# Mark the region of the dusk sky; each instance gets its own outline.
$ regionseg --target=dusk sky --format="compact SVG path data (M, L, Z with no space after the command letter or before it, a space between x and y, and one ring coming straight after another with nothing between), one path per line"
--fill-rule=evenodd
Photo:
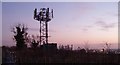
M0 36L0 46L2 46L2 3L0 1L0 15L1 13L0 18L0 31L1 29Z
M84 42L88 41L88 45L89 44L91 48L103 48L103 47L106 41L112 45L112 48L117 48L118 40L118 3L116 2L70 2L72 3L66 2L51 2L46 3L44 2L40 3L32 2L12 2L14 3L7 2L3 2L2 5L2 41L3 45L11 46L15 45L15 43L12 39L13 34L10 29L19 23L25 24L29 29L28 30L29 35L30 34L39 35L39 23L38 21L33 19L34 11L35 8L39 9L44 7L46 8L48 7L54 10L54 17L49 23L49 34L51 37L49 38L49 42L53 42L58 43L58 45L62 44L67 45L67 44L80 45L80 46L84 45Z

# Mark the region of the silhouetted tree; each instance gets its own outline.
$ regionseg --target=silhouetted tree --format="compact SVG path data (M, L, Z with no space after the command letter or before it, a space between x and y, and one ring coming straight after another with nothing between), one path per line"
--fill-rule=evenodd
M110 48L111 44L107 42L105 44L106 48L106 52L109 53L110 52Z
M38 47L39 43L39 36L29 35L28 35L26 39L27 39L27 43L29 43L29 45L33 48L34 48Z
M15 35L14 36L14 40L15 38L17 48L20 48L18 49L23 48L27 46L25 43L25 40L28 33L27 34L27 30L28 28L23 25L19 24L18 25L14 27L12 31Z
M32 43L32 46L31 44L32 48L36 48L38 46L39 42L40 41L36 41L34 40L30 43Z
M87 51L89 51L90 46L89 45L87 40L85 43L84 41L84 49Z

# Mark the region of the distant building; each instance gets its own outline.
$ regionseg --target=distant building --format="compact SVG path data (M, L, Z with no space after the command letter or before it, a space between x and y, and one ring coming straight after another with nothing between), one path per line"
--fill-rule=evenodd
M40 45L40 48L47 51L56 51L57 49L57 43L50 43L46 44Z

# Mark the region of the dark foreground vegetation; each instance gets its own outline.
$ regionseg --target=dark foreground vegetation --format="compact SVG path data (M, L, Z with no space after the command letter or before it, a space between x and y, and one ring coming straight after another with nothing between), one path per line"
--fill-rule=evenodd
M15 35L13 36L15 41L16 41L16 46L12 47L7 47L3 46L2 49L2 63L4 64L19 65L23 65L23 63L32 63L30 64L35 63L95 63L99 64L104 63L111 63L120 64L119 59L120 61L120 55L119 53L117 54L113 52L111 52L110 53L108 44L106 44L108 48L106 52L103 48L102 52L99 52L95 50L93 51L89 50L91 49L85 48L87 49L72 50L72 44L70 48L69 45L64 47L65 46L62 46L58 49L56 44L43 43L43 45L37 45L41 42L39 40L35 40L37 39L33 36L31 38L26 31L28 29L24 27L24 24L23 26L19 25L14 28L13 27L13 31ZM32 46L30 47L26 47L28 46L24 43L28 43ZM16 64L11 64L11 63L15 63ZM39 36L36 37L39 38Z
M3 57L2 55L2 60L3 64L6 63L20 63L18 64L23 63L115 63L120 64L119 59L120 61L120 54L111 53L97 52L89 52L91 51L86 52L84 49L78 50L70 50L60 49L52 50L48 49L36 48L30 48L18 49L15 47L10 47L12 48L7 47L3 47L2 50L3 52L2 53Z

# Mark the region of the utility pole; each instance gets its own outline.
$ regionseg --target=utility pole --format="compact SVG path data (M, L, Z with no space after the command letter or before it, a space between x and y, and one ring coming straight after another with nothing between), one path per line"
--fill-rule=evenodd
M34 19L38 21L39 21L40 25L40 31L39 29L40 35L40 45L43 44L48 44L48 22L52 20L51 19L53 18L53 10L52 8L50 12L49 8L40 8L40 11L38 13L36 8L35 7L34 14Z

